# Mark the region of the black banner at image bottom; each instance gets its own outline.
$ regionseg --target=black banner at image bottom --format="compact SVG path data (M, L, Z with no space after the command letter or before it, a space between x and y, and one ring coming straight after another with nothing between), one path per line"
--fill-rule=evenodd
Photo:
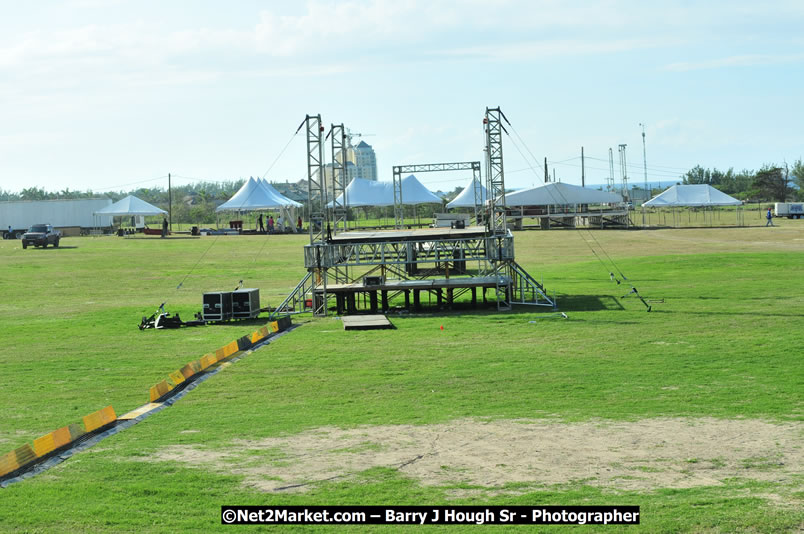
M371 525L483 525L628 525L640 523L640 506L533 506L221 506L221 524L285 524L314 525L318 524Z

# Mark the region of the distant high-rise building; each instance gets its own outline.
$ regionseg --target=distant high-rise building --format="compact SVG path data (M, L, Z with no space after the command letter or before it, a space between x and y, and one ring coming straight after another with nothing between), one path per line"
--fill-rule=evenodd
M329 196L332 185L333 164L329 163L324 166L324 185L327 190ZM356 172L357 166L351 161L347 161L346 166L346 180L343 187L345 187L357 176Z
M355 166L353 175L350 175L349 179L355 177L373 181L378 181L378 176L376 158L375 152L371 146L362 140L357 146L350 146L348 150L347 157Z

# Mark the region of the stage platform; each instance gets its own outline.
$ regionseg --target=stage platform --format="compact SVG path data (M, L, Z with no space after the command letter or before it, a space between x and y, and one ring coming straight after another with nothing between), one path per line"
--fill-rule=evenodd
M483 237L486 233L486 228L482 226L471 226L463 229L441 228L408 229L396 230L360 231L347 231L333 236L330 242L334 244L343 244L412 241L432 241L473 238Z
M369 310L373 313L389 310L389 293L404 293L405 308L414 311L421 310L421 291L429 292L429 297L435 297L436 306L452 306L456 291L466 290L471 293L471 304L474 308L477 304L477 288L483 288L482 297L486 302L485 289L496 289L500 287L510 288L513 282L511 278L506 276L473 276L432 279L387 280L380 285L365 285L361 282L342 284L328 284L325 291L329 295L335 295L337 311L341 316L345 313L357 313L361 308L361 296L364 310ZM323 288L318 288L314 291L316 299L321 299L324 293Z

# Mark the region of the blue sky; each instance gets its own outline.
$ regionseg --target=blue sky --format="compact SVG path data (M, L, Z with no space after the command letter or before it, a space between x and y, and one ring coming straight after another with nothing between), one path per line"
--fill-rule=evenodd
M482 160L484 108L500 106L516 130L504 142L506 187L523 187L540 183L544 156L562 181L580 184L580 146L586 152L588 182L604 182L608 172L608 149L612 146L617 166L617 145L626 142L630 181L643 182L641 126L646 123L648 181L672 180L694 165L753 170L765 163L791 162L804 155L804 2L568 2L529 0L372 0L290 2L241 0L236 2L75 0L59 2L1 2L0 35L0 188L14 192L26 187L101 191L165 185L168 171L181 183L266 175L272 181L296 181L306 176L304 134L293 135L306 114L321 114L325 125L342 122L376 148L380 180L390 180L392 165ZM432 189L448 190L465 183L467 175L440 173L419 177Z

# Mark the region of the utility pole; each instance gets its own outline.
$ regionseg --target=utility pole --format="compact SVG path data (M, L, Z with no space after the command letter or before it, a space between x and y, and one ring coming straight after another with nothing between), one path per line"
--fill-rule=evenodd
M169 213L168 211L169 219L169 228L172 233L172 199L171 178L171 173L168 174L169 188Z
M553 180L551 180L555 183L556 181L555 168L553 168Z
M547 183L549 182L549 175L548 170L547 159L545 156L544 161L544 182Z
M643 152L644 185L645 189L645 193L646 197L643 201L642 211L642 215L643 229L646 225L646 217L645 213L644 202L650 199L650 192L648 189L647 175L646 152L645 127L644 123L639 123L642 128Z
M646 193L650 198L650 194L648 191L647 170L646 159L646 143L645 126L643 123L639 123L642 128L643 152L644 179Z
M581 158L582 168L581 166L582 174L581 178L582 182L582 187L585 187L585 176L584 155L584 148L582 145L581 150Z

